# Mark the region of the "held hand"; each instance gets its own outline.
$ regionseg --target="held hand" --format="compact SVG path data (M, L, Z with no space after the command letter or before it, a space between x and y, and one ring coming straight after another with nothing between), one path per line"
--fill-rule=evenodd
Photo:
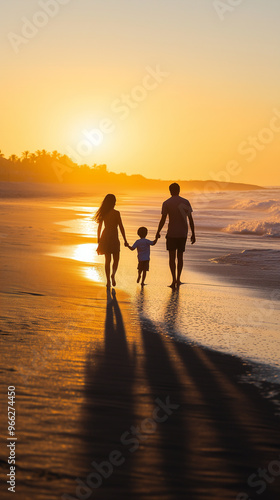
M124 246L126 247L130 246L129 245L127 241L124 241Z
M191 239L191 244L194 244L196 241L195 234L192 234Z
M157 240L161 237L159 232L157 232L156 235L155 239Z

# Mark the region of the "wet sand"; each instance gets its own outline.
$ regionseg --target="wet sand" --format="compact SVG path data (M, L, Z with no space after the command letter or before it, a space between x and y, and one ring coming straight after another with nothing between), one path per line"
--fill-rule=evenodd
M63 245L85 242L81 236L64 233L53 223L57 216L56 211L49 208L39 211L22 204L20 212L17 206L1 207L2 264L1 297L2 312L1 343L1 418L1 477L7 475L6 422L6 392L9 385L16 386L16 427L17 431L16 500L69 498L178 500L183 499L236 499L239 493L244 493L238 500L261 498L279 500L280 478L275 460L279 462L279 419L270 400L264 399L255 385L240 383L240 377L251 368L237 358L176 341L170 337L173 322L160 327L145 317L146 290L138 291L134 306L126 292L116 289L116 295L107 296L105 287L84 279L79 271L81 263L45 255L54 244ZM178 293L170 290L169 317L175 316ZM1 483L1 499L10 498L6 483ZM267 479L257 480L260 469L269 469ZM87 489L76 490L77 486L87 484ZM254 474L249 487L247 479ZM63 217L72 218L67 212Z
M226 250L217 249L216 246L209 244L207 248L200 248L196 253L195 258L189 259L189 264L192 270L208 275L221 282L226 282L234 286L240 286L243 288L248 288L256 295L262 297L271 295L273 290L279 290L279 277L277 272L266 264L264 255L264 260L263 265L256 268L254 265L242 265L236 263L232 265L227 263L217 263L213 260L225 257L233 251L230 247ZM252 246L257 248L261 247L257 237L252 237ZM243 252L245 244L240 244L239 252ZM265 245L269 248L269 243ZM262 241L261 244L265 246Z

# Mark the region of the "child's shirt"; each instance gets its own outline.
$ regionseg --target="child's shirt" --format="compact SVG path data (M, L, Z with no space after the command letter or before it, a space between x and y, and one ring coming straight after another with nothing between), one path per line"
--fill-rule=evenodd
M135 241L131 248L134 249L132 250L137 249L138 255L138 260L141 261L146 261L150 260L150 246L153 245L153 241L149 240L145 238L142 238Z

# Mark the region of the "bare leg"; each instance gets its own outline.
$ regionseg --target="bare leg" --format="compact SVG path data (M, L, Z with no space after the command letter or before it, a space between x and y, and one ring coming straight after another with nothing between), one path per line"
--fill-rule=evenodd
M145 280L147 271L144 270L142 274L142 278L141 285L144 286L145 282L144 284Z
M183 267L183 253L177 251L177 262L178 260L177 269L177 285L178 287L181 283L180 279Z
M142 271L138 270L138 274L137 283L139 283L141 278Z
M119 261L119 252L114 254L113 255L113 259L112 274L111 279L112 277L112 285L115 286L116 286L115 275L118 267Z
M169 265L172 276L172 282L170 286L170 287L174 288L176 284L176 262L175 264L176 251L169 251Z
M111 284L110 279L110 270L111 258L111 254L105 254L105 272L107 281L107 285L106 283L107 288L110 288Z

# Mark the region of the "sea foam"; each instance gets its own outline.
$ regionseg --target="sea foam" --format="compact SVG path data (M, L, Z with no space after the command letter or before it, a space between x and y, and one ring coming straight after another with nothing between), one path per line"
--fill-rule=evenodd
M227 264L251 266L255 266L261 269L268 269L279 270L280 264L280 250L264 249L252 249L250 250L245 250L239 253L234 253L228 254L224 256L218 257L210 260L215 263L222 264Z

